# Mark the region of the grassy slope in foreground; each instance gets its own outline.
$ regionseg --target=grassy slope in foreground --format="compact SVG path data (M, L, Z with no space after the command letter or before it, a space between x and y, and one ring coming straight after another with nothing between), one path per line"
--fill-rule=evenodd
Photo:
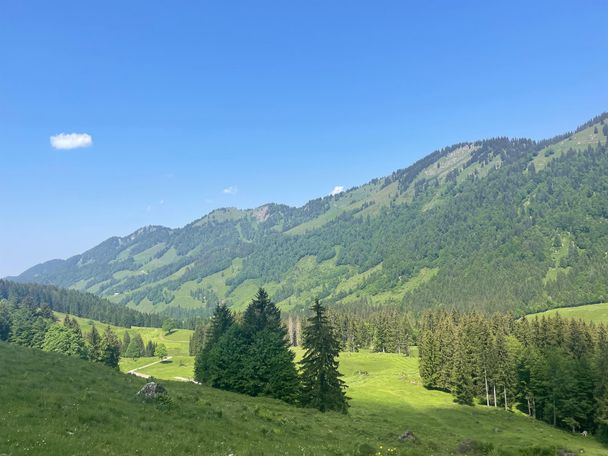
M166 382L175 407L162 411L151 405L139 403L133 396L145 381L81 360L0 343L0 402L2 409L0 416L0 454L140 454L271 455L308 454L312 455L351 454L362 444L369 444L379 454L443 455L452 453L461 440L470 439L487 442L506 451L537 446L568 448L589 455L602 455L608 452L592 439L573 435L513 413L454 405L447 394L425 390L418 384L416 360L388 354L344 354L342 361L353 400L350 417L294 407L269 399L248 397L187 383ZM416 443L398 443L397 436L406 429L414 432L420 440ZM369 375L359 375L355 371L367 371Z
M528 318L540 317L544 316L549 317L558 314L562 317L567 318L572 318L581 319L588 322L601 323L608 324L608 303L600 303L598 304L592 304L579 306L556 308L547 311L529 315Z

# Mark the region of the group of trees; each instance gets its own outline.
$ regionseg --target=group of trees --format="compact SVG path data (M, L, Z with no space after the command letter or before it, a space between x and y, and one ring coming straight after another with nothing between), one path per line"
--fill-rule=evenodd
M195 361L195 380L222 389L248 394L254 396L263 395L306 406L316 407L322 410L335 410L346 412L348 403L344 393L345 386L340 379L336 359L338 355L339 340L327 318L323 306L317 302L313 309L315 313L304 333L303 347L307 350L302 363L302 376L298 374L294 361L294 353L290 350L286 329L281 320L281 314L264 289L260 289L239 320L223 305L218 305L204 337L198 331L193 338L197 351Z
M344 306L333 306L328 313L327 317L339 338L342 350L354 352L363 349L379 352L409 354L409 347L414 340L414 325L409 315L395 306L373 306L366 302L357 302ZM302 344L303 337L302 324L303 317L301 312L289 314L287 320L287 332L291 345L296 347Z
M52 311L48 306L38 306L30 300L18 303L14 301L0 300L0 341L4 341L51 352L57 352L67 355L102 363L114 368L118 366L120 355L120 343L116 335L108 325L101 335L93 324L91 331L84 337L76 320L67 315L64 319L62 325L57 323Z
M376 352L388 352L409 355L409 347L414 341L414 334L415 320L405 312L397 308L388 306L382 307L361 304L350 306L334 306L329 314L330 321L337 330L341 340L343 351L357 351L361 349L367 349Z
M151 357L156 356L163 360L167 355L167 348L163 343L159 344L150 340L145 344L140 333L135 332L132 338L127 330L125 330L122 341L120 345L120 353L122 357L136 359L142 357Z
M122 305L116 304L92 294L69 289L64 289L49 285L30 284L20 283L4 280L0 280L0 299L16 302L27 302L30 307L46 307L53 311L70 314L75 316L88 318L117 326L129 327L133 326L156 327L160 326L163 320L160 315L142 313Z
M606 327L572 319L563 319L558 316L517 320L506 314L487 316L475 313L464 314L453 311L434 311L424 316L419 336L420 373L426 387L450 391L458 403L472 405L477 401L487 406L510 408L515 407L533 417L573 431L592 431L608 442L608 336Z

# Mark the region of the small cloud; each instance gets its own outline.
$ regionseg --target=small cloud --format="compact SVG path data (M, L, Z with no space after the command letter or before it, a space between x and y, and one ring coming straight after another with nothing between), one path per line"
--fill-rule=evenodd
M163 200L165 199L161 199L159 202L160 205L163 205L165 201Z
M150 205L148 205L146 209L146 212L151 212L152 210L152 206Z
M50 142L53 148L58 149L71 149L88 147L92 145L92 138L89 134L85 133L73 133L69 134L62 133L50 137Z
M224 189L223 188L223 193L226 194L231 195L235 195L238 191L238 187L236 186L230 186Z
M330 196L334 196L338 194L343 192L344 190L344 186L335 186L333 190L329 193Z

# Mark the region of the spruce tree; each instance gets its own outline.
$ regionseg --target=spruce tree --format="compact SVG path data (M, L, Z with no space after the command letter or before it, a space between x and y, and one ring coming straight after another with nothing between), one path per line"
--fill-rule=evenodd
M4 300L0 300L0 341L8 341L10 334L10 325L11 327L9 310L8 306L8 302Z
M316 408L323 412L331 410L347 413L348 405L348 398L345 393L346 386L338 369L338 361L340 342L328 320L325 307L317 299L312 307L313 316L308 319L308 324L304 330L303 346L305 350L304 358L300 361L302 386L301 401L303 405Z
M473 401L475 396L475 392L471 370L471 366L467 354L466 342L464 336L460 334L456 343L457 345L454 354L451 382L450 388L454 397L454 401L463 405L473 405Z
M245 391L251 395L267 395L291 402L296 400L299 381L293 360L294 355L289 346L290 346L286 328L282 325L280 312L263 288L260 288L243 315L242 329L241 334L247 347L247 355L245 359L245 367L249 380Z
M125 331L123 337L123 339L121 345L121 354L124 356L130 344L131 339L128 331Z
M290 403L296 402L298 398L299 386L299 378L294 363L294 354L289 348L289 342L283 333L266 329L256 333L246 351L245 366L245 371L248 380L245 392L253 396L263 395L283 400Z
M119 363L120 355L120 343L117 337L108 325L101 338L100 347L100 361L105 364L113 368L117 368Z
M595 389L594 394L596 402L596 416L595 420L597 424L597 432L598 438L604 442L608 442L608 336L605 325L601 325L598 330L597 339L595 361Z
M205 345L207 336L207 332L208 330L206 325L200 323L196 325L196 326L193 334L190 339L189 348L189 352L190 356L195 356L202 350Z
M194 377L196 381L202 383L209 382L209 355L213 347L234 323L234 317L228 308L223 304L219 304L215 309L210 325L205 336L205 344L201 349L200 343L202 336L201 331L204 329L200 325L197 329L199 334L195 333L196 346L193 350L197 350L195 356Z
M93 324L89 333L88 332L86 338L89 345L89 356L92 361L99 361L100 357L100 349L101 337L95 325Z
M257 332L267 329L274 331L286 332L282 327L280 317L280 312L274 303L270 299L267 293L263 288L259 288L257 294L247 308L243 316L242 328L245 335L251 337Z

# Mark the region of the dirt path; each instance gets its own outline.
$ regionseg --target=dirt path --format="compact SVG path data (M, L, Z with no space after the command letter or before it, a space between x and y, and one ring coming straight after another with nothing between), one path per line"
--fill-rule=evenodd
M151 376L149 375L137 372L138 371L159 363L170 360L173 358L170 356L161 360L151 363L145 365L131 370L126 373L130 374L143 378L148 378Z

